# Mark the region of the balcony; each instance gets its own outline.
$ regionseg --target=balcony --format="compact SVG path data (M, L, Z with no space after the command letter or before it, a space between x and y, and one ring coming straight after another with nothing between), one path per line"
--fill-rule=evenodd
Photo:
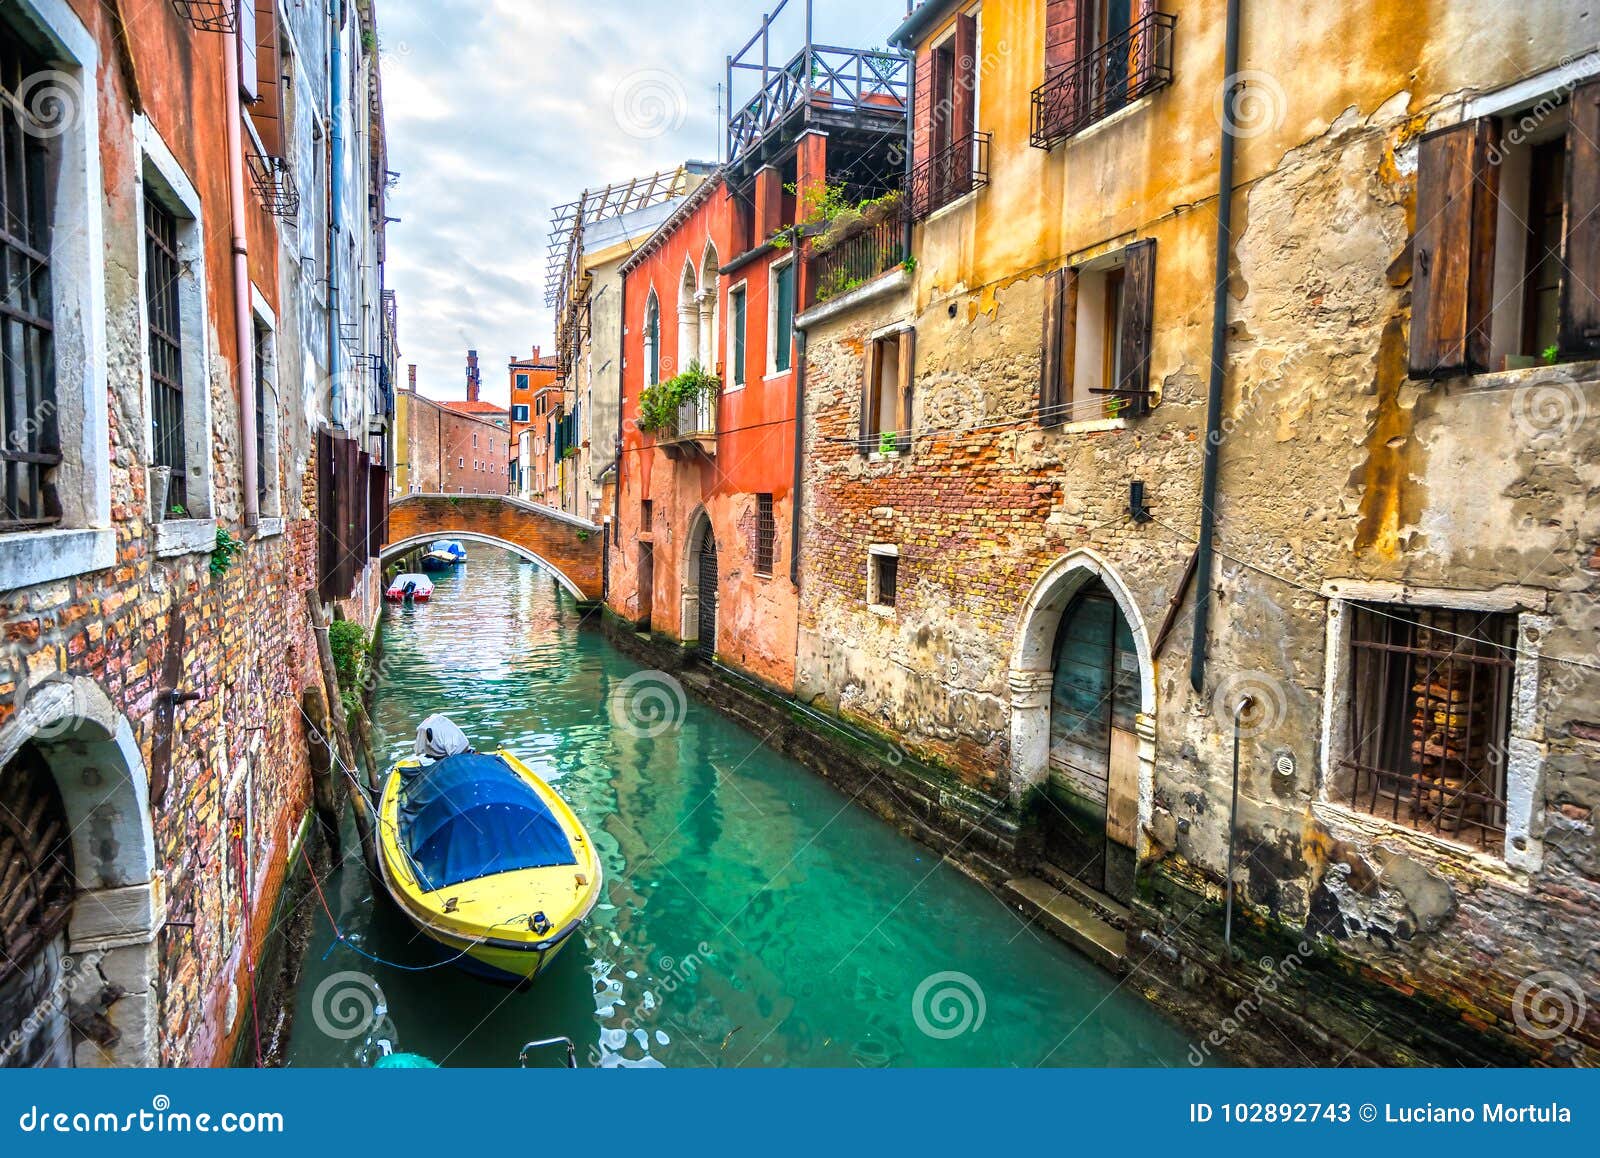
M1167 86L1172 80L1172 41L1176 16L1153 11L1119 34L1054 73L1033 93L1031 145L1046 150L1121 110L1128 105Z
M948 146L932 154L912 171L908 184L910 210L914 220L921 220L987 183L991 134L980 132L960 137Z
M676 422L672 430L663 430L657 437L657 445L671 457L684 457L696 452L709 458L715 456L717 432L717 395L703 394L681 405L678 409Z
M902 265L907 258L904 197L887 200L842 228L836 228L809 240L807 252L809 275L807 309L847 294Z
M246 159L253 186L264 211L286 220L295 220L300 207L300 195L288 164L283 158L258 152L252 147L247 146Z
M785 127L796 112L826 114L828 118L885 115L902 120L907 112L909 62L897 53L859 50L821 45L808 45L786 64L774 69L762 68L762 87L753 98L730 115L727 130L728 158L736 160ZM731 68L757 66L734 64Z

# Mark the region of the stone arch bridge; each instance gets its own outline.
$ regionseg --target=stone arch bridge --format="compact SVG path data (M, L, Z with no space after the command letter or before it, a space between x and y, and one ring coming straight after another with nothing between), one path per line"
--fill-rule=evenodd
M559 510L505 496L422 494L403 495L390 503L387 541L381 550L384 561L438 539L457 539L500 547L547 568L581 604L597 604L602 600L604 531L601 526Z

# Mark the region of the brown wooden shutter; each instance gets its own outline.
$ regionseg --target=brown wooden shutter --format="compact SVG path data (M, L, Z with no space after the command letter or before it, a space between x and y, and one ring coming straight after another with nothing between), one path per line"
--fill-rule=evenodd
M876 370L878 355L878 342L870 338L865 342L863 378L861 392L860 418L858 435L859 441L858 450L865 455L875 448L872 441L875 423L874 406L875 402Z
M257 60L257 86L260 98L249 111L267 156L285 157L284 135L281 127L283 122L282 73L276 17L275 0L253 0L255 5Z
M968 13L956 16L953 48L954 52L954 73L952 89L952 113L951 136L954 143L970 137L976 131L976 92L978 80L977 43L977 19Z
M1413 377L1435 377L1488 369L1494 247L1498 198L1499 166L1490 160L1498 129L1497 118L1483 118L1423 137L1419 144L1410 353L1410 372Z
M1070 420L1070 401L1076 353L1076 328L1079 278L1076 270L1064 269L1048 275L1046 282L1039 411L1040 425L1055 425Z
M924 47L917 56L914 80L913 109L913 166L919 165L929 158L933 145L936 96L934 74L934 51L930 48Z
M1126 250L1120 347L1121 380L1115 384L1116 393L1127 400L1126 413L1136 416L1148 414L1151 408L1150 365L1153 325L1153 308L1156 260L1156 243L1154 239L1144 239L1130 245Z
M898 403L897 426L898 433L897 446L901 453L909 452L912 444L915 356L916 335L914 329L905 329L898 334L898 372L900 388Z
M335 511L335 459L332 436L326 431L318 431L316 447L317 477L316 482L318 546L318 588L320 597L325 601L334 597L333 573L337 559L337 545Z
M1566 154L1566 212L1567 226L1561 294L1559 343L1562 353L1572 356L1600 357L1600 80L1592 80L1574 90L1571 102Z
M1074 62L1080 54L1080 21L1079 17L1081 0L1047 0L1045 22L1045 67L1047 76Z

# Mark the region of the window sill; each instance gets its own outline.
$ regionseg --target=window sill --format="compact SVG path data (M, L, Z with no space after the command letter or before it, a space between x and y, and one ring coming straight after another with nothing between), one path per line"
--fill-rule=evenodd
M868 610L881 617L892 619L896 617L896 607L889 605L885 605L877 603L868 603Z
M216 523L209 519L177 519L154 524L156 532L155 554L160 558L212 552L216 545Z
M1044 429L1063 434L1080 434L1124 430L1128 428L1128 419L1121 417L1070 422L1046 427Z
M1443 377L1436 380L1438 384L1456 386L1467 392L1508 390L1553 380L1573 382L1600 379L1600 360L1587 360L1541 364L1537 366ZM1423 378L1414 380L1426 384L1433 380Z
M1411 846L1413 851L1445 857L1458 864L1468 865L1484 874L1507 884L1518 884L1519 876L1501 855L1392 822L1381 817L1354 809L1330 800L1313 801L1312 813L1318 819L1341 831L1338 835L1375 841L1384 840L1399 840Z
M908 456L908 452L894 451L889 452L875 451L869 451L865 457L869 463L877 463L894 462Z
M255 537L259 539L266 539L281 536L284 530L284 520L280 517L262 517L258 524Z
M977 196L980 191L988 186L986 182L982 184L975 184L972 189L929 213L919 224L925 227L930 227L942 219L956 214L967 207Z
M108 529L57 529L18 532L0 535L0 569L7 590L16 590L52 581L106 569L116 565L115 531Z

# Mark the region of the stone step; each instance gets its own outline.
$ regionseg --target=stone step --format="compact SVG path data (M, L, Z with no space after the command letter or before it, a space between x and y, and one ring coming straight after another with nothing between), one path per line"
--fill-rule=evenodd
M1081 952L1103 968L1118 974L1126 971L1127 943L1125 933L1109 924L1063 890L1035 877L1012 879L1005 884L1006 892L1028 916L1036 918L1040 925Z
M1133 917L1129 908L1113 898L1092 888L1057 866L1045 862L1039 864L1036 870L1040 878L1071 896L1081 904L1110 924L1118 928L1126 928Z

